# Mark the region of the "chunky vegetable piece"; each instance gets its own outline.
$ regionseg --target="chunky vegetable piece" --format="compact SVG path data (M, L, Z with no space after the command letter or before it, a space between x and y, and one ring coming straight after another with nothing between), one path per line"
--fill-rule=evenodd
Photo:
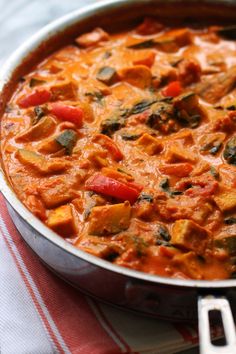
M182 247L188 250L192 250L196 252L196 254L203 254L207 245L207 243L209 239L207 231L194 222L190 220L177 220L174 224L172 230L172 235L171 242L175 245L179 247Z
M50 101L51 97L51 93L45 89L37 89L30 94L23 97L18 101L19 106L22 108L27 108L33 106L35 106L46 103L46 102Z
M164 96L169 97L175 97L181 94L182 90L182 89L181 85L179 81L174 81L169 84L168 85L162 92Z
M128 229L130 223L131 213L131 208L129 202L125 202L120 204L101 206L94 207L91 211L88 221L89 221L89 226L88 233L92 235L106 236L106 235L119 233L120 231Z
M114 83L115 82L117 78L117 74L115 69L107 66L108 67L103 67L100 69L99 70L96 77L98 80L108 85L110 85Z
M66 153L69 155L72 153L73 148L76 143L77 139L77 133L73 130L67 129L69 130L66 130L58 136L57 136L55 140L61 147L65 148Z
M236 66L234 66L225 72L215 75L210 79L208 78L198 84L196 92L205 100L210 103L214 104L230 92L235 87L236 73Z
M230 211L236 209L236 191L226 188L222 188L222 191L221 189L214 198L215 201L219 208L222 212Z
M178 177L185 177L189 176L193 169L192 165L188 163L180 163L176 164L166 165L160 166L159 170L164 174L171 175Z
M71 81L63 81L65 82L61 82L52 86L50 90L51 94L52 98L51 96L52 101L63 100L75 100L77 96L77 88L75 84Z
M119 161L123 159L123 155L122 153L116 144L112 139L105 135L101 134L97 134L96 136L95 134L93 141L99 144L105 148L107 149L114 159L114 160Z
M26 130L16 136L16 141L19 142L26 142L33 141L45 138L49 136L55 130L56 124L55 120L52 117L46 116L41 119L40 119L38 123L30 127Z
M85 186L86 189L92 191L116 198L122 200L127 200L131 203L134 203L137 199L139 195L139 191L143 188L138 186L127 184L129 183L124 183L109 177L107 177L101 174L95 174L86 181Z
M7 104L1 123L1 149L2 165L10 184L26 207L49 227L76 247L118 265L167 277L187 278L207 280L224 279L236 276L236 143L236 26L229 23L227 27L223 27L217 22L214 27L194 24L194 28L177 26L172 23L162 24L159 19L148 17L140 22L137 27L110 34L98 26L87 33L79 33L75 41L51 54L20 80L12 97Z
M17 158L25 165L29 167L31 167L36 171L43 175L46 174L53 174L53 173L65 171L69 165L67 164L69 163L60 159L52 159L48 160L44 157L32 151L27 150L23 149L19 149L17 153Z
M105 41L109 39L109 35L102 29L98 27L99 28L95 28L92 32L84 34L83 34L77 38L76 37L76 42L79 46L84 47L89 47L93 46L97 44L101 41Z
M227 143L223 154L226 161L230 164L236 165L236 138L235 136L231 138Z
M132 67L128 67L121 70L120 75L121 79L130 84L141 89L144 89L150 86L151 86L152 75L150 69L144 65L136 65Z
M74 234L76 231L75 221L73 217L72 209L70 205L64 205L56 209L49 212L49 214L47 224L50 227L61 235L65 237L67 237Z
M73 123L79 128L82 126L83 122L83 117L84 113L82 109L80 107L76 107L67 105L60 103L55 103L51 105L51 110L52 114L56 116L59 119L72 122Z
M149 155L153 155L157 154L162 151L163 147L162 143L155 138L153 137L149 134L145 133L137 140L137 144L143 147L144 151Z

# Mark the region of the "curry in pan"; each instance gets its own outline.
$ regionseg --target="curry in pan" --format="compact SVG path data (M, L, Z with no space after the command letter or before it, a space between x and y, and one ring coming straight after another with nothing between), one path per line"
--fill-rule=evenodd
M54 231L78 248L121 266L169 277L192 279L226 279L236 276L236 130L236 28L216 26L196 28L170 28L151 18L147 18L133 30L111 35L99 27L76 38L75 42L49 56L20 81L2 119L1 132L1 151L4 168L10 184L26 207Z

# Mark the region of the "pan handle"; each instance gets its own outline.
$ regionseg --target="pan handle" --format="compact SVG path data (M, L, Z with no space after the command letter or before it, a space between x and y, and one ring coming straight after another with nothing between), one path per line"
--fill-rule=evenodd
M232 314L228 300L224 297L217 297L210 295L206 296L199 296L198 303L199 330L200 352L202 354L236 354L236 337L235 326ZM222 319L222 323L225 335L226 344L222 346L217 346L212 344L210 330L209 311L216 310L220 312Z

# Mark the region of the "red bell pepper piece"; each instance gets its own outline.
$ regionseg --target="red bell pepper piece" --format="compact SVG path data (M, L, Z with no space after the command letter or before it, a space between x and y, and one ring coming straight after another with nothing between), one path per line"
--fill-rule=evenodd
M73 123L80 128L81 127L83 123L83 119L84 113L82 109L83 108L71 106L58 102L56 102L51 104L51 110L50 108L51 113L55 115L58 119L66 121L69 121Z
M216 191L219 185L217 181L215 181L213 177L209 176L203 176L188 178L179 182L175 185L176 190L184 191L184 194L193 197L197 196L206 197L211 197Z
M136 189L139 193L143 190L143 186L140 185L136 183L132 182L125 182L127 186L132 187L130 188Z
M174 81L170 83L169 83L167 87L162 90L162 94L167 97L175 97L181 94L182 90L182 87L179 81Z
M88 190L103 194L104 195L114 197L123 201L127 200L132 204L136 201L139 195L140 191L136 188L132 187L129 185L125 183L103 175L99 173L96 173L96 174L92 176L86 181L85 185L85 189ZM139 189L141 188L139 185Z
M47 102L51 99L51 93L47 90L43 89L33 91L32 93L22 98L18 101L19 106L22 108L26 108L43 104Z
M93 140L94 142L99 144L108 150L112 156L116 161L119 161L123 159L123 154L120 150L116 144L112 139L105 135L101 134L97 134L94 138Z

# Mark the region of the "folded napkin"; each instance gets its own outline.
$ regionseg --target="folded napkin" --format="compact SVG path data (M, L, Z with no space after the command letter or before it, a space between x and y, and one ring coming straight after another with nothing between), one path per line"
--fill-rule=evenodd
M197 325L173 324L133 314L113 308L87 297L63 281L46 268L39 259L26 244L16 229L8 213L4 199L0 195L0 354L42 354L61 353L84 354L114 354L125 353L168 354L180 352L183 350L197 345L198 341ZM214 328L213 336L218 337L220 333L218 328Z

